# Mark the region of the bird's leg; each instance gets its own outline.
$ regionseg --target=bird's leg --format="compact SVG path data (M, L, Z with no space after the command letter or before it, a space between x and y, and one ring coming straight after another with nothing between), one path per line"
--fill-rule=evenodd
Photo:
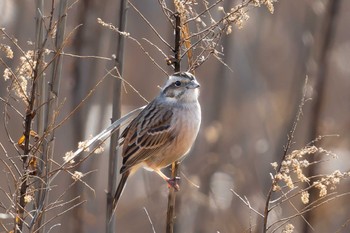
M154 170L157 174L163 178L168 184L169 188L172 187L176 190L174 191L179 191L179 189L180 189L178 184L177 181L180 180L180 177L170 178L165 175L161 170Z

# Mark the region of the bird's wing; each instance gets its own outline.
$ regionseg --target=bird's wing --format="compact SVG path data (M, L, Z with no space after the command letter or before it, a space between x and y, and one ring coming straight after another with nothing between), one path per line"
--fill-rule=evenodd
M171 124L173 115L173 111L155 102L151 102L129 125L124 131L121 136L123 139L123 166L121 170L121 173L146 160L150 156L170 144L175 139L175 133Z

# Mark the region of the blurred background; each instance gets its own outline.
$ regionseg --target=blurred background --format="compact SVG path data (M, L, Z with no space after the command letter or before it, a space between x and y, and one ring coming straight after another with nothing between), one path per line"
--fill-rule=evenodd
M281 0L275 4L274 14L270 14L265 5L259 8L251 7L247 13L250 17L241 30L234 26L231 34L222 37L223 60L232 70L213 57L195 71L201 86L202 126L197 140L190 154L181 164L181 190L177 194L177 204L176 233L241 232L261 232L263 219L251 211L230 189L249 200L251 206L262 213L271 183L270 175L273 171L270 163L281 160L284 146L298 109L306 76L308 76L307 95L311 100L306 102L292 145L293 149L301 148L320 135L340 135L326 138L317 145L338 154L338 159L317 165L316 173L329 173L335 170L348 171L350 167L349 153L350 127L350 37L349 22L350 0ZM152 172L141 170L129 179L116 213L118 233L153 232L151 224L144 209L146 208L156 232L164 232L168 189L162 179ZM111 58L116 52L116 40L117 34L98 24L97 18L118 25L119 2L114 0L81 0L70 2L67 20L67 33L82 24L74 33L65 48L65 52L84 56L93 55ZM83 179L94 189L95 193L79 182L66 193L66 200L79 196L87 202L57 218L50 224L62 223L60 227L53 228L51 232L104 232L108 161L108 144L104 153L92 156L75 169L84 173L94 171ZM78 112L56 131L55 160L60 162L67 151L76 149L77 143L94 135L110 124L114 80L111 76L103 82ZM57 119L61 120L74 109L113 65L113 61L91 58L81 58L64 56L59 103L63 105ZM126 39L123 78L133 85L147 100L152 100L158 93L166 78L165 74L154 65L136 43ZM18 39L18 44L26 51L34 47L26 42L35 40L35 7L32 0L0 0L0 27L6 28L7 33ZM311 212L313 231L299 217L291 221L295 227L295 232L349 232L348 221L350 217L349 196L343 196ZM166 65L165 58L142 37L159 46L168 56L172 55L133 8L128 10L127 31L142 42L145 48L155 60L171 75L172 69ZM131 1L167 41L173 45L173 31L161 10L157 0ZM127 85L122 94L123 114L145 104L144 100ZM8 124L11 135L15 140L23 134L22 121L13 113ZM71 175L62 173L57 181L57 189L48 197L53 199L64 191L72 181ZM277 209L271 213L271 221L294 214L295 210L291 206ZM0 141L10 154L14 153L4 131L4 119L0 118ZM0 78L0 97L6 96L9 83ZM349 191L349 184L345 179L336 191L340 193ZM241 2L227 0L219 5L229 9ZM8 180L3 175L0 181L1 188L6 190ZM51 1L47 1L45 15L50 13ZM295 205L303 208L301 202L296 200ZM24 107L19 104L18 109L24 113ZM199 3L198 12L205 8ZM221 12L213 10L213 17ZM3 112L4 105L1 101L0 106ZM0 74L5 69L1 65Z

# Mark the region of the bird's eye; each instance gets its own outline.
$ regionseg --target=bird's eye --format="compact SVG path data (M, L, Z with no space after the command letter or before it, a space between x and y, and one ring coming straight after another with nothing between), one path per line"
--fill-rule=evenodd
M181 86L181 82L179 81L177 81L174 83L176 87L180 87Z

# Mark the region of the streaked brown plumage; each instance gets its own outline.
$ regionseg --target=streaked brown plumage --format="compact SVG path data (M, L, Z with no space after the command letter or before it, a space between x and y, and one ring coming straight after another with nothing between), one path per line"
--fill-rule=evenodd
M201 120L201 111L198 99L198 89L199 85L194 76L186 72L181 73L176 73L169 77L160 94L141 111L131 122L122 133L120 137L120 143L123 147L122 149L123 165L120 171L122 176L114 197L113 205L113 209L115 209L122 192L126 183L127 178L140 167L143 166L156 172L165 180L170 184L173 185L170 179L163 174L160 169L164 168L173 162L180 160L190 149L198 133Z

